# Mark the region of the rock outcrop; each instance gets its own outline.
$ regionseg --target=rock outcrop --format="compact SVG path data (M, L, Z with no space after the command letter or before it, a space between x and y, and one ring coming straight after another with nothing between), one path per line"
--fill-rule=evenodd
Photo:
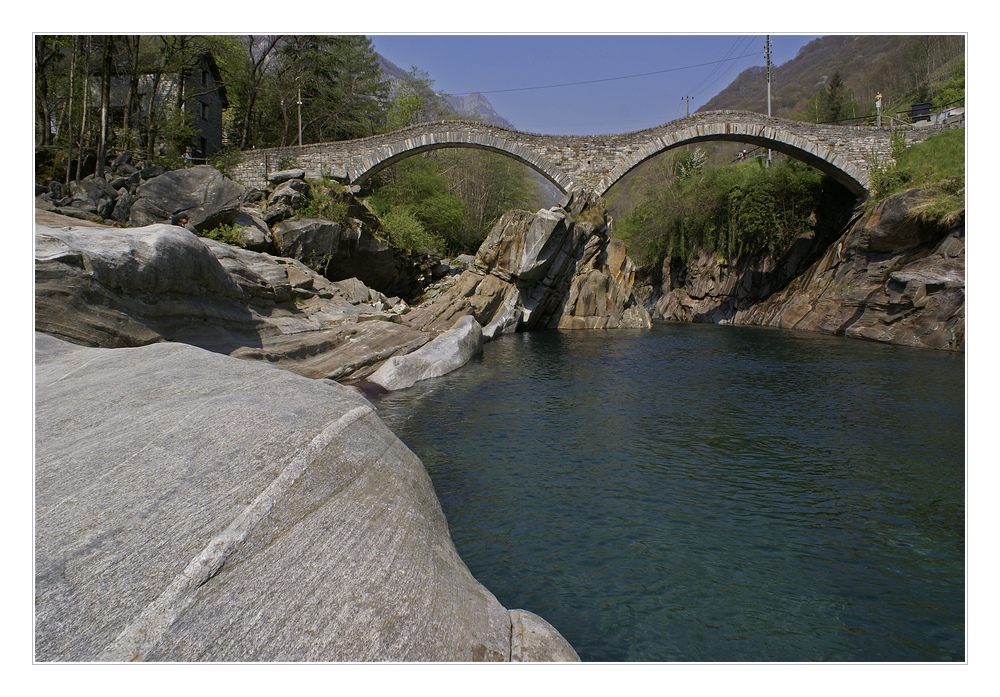
M236 360L176 342L117 349L81 347L44 334L35 334L35 661L130 661L578 661L574 650L542 619L522 610L508 611L469 572L455 550L429 478L420 461L379 420L370 404L354 391L330 381L307 379L262 363Z
M911 209L918 192L908 192L879 203L870 216L858 222L804 274L764 302L737 313L733 322L814 331L916 347L963 351L965 342L965 235L964 216L950 227L921 221Z
M487 340L505 333L546 328L576 329L650 326L649 315L634 296L635 266L626 255L623 244L609 239L609 227L601 199L582 193L567 195L558 207L533 214L523 211L510 211L498 221L478 251L474 261L444 293L414 309L405 319L409 325L425 331L440 331L454 324L458 318L471 314L480 325Z
M265 360L308 377L342 379L362 377L394 354L411 352L434 337L397 322L406 305L397 298L388 298L353 279L333 283L297 261L251 251L196 236L182 227L160 224L124 230L95 225L66 224L69 220L39 212L36 227L35 300L35 329L79 344L101 347L134 347L162 341L176 341L243 358Z
M166 221L176 216L183 216L192 230L207 231L221 225L230 223L240 209L246 188L227 178L214 168L206 164L183 169L166 172L141 184L136 191L136 198L129 208L129 224L135 228Z
M921 221L912 209L919 192L906 192L880 203L870 214L854 222L837 241L818 250L809 235L799 239L784 259L741 259L735 261L701 252L685 264L664 262L662 285L649 303L652 317L672 320L759 325L813 331L911 346L964 351L965 317L965 266L964 217L949 227Z

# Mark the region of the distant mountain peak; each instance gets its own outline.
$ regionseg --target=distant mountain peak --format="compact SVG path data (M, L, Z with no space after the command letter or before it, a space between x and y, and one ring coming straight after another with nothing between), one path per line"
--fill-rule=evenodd
M504 128L514 129L514 125L499 115L486 97L477 92L460 95L447 95L446 99L449 105L459 114L463 116L470 116L489 124Z
M502 128L515 129L514 125L496 112L493 106L485 96L477 92L459 95L449 95L436 92L421 95L429 102L425 106L425 111L432 119L448 117L450 111L459 116L469 118ZM412 84L410 74L379 54L378 55L384 78L390 84L390 97L395 96L402 85Z

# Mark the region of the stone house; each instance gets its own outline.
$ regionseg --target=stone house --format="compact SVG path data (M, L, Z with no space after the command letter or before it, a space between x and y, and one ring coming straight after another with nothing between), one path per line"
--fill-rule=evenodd
M219 151L224 146L223 114L229 107L226 91L218 66L211 53L206 52L199 56L194 66L180 73L158 72L154 66L147 67L139 76L136 102L140 121L146 123L151 107L156 115L174 114L179 107L187 112L188 122L196 131L189 141L195 162ZM129 78L123 75L112 78L112 120L116 123L122 123L129 91Z

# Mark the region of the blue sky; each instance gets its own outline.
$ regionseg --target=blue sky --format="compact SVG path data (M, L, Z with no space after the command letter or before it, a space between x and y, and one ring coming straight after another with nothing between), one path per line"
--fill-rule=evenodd
M435 89L454 95L480 91L493 105L496 111L519 129L535 133L584 135L625 132L647 128L684 116L687 108L693 113L749 66L764 66L765 35L715 35L396 35L370 35L376 50L405 71L417 66L433 80ZM777 66L795 57L800 48L818 36L772 34L772 62ZM767 111L763 99L759 110Z

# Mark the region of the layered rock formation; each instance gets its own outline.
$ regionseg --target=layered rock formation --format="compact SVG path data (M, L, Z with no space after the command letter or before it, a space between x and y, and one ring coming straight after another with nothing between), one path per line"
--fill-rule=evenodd
M199 237L178 226L156 225L124 230L95 226L59 225L60 220L40 212L36 229L35 302L37 330L83 345L107 347L139 346L161 341L177 341L244 358L265 360L308 377L344 379L373 370L391 355L410 352L433 338L395 321L406 306L397 298L387 298L355 280L331 282L297 261L254 252Z
M919 195L911 191L891 198L878 205L870 216L858 222L804 274L764 302L735 314L734 322L814 331L916 347L963 351L965 339L965 236L964 215L954 225L946 226L923 222L913 213L912 203Z
M239 361L183 344L164 342L136 348L88 348L36 333L35 434L35 661L578 661L575 652L549 624L525 610L508 611L473 578L453 547L446 521L422 464L379 420L370 404L355 392L330 381L307 379L259 362Z
M674 320L760 325L812 331L918 347L964 351L965 317L965 266L964 217L949 227L922 221L912 208L920 193L908 192L883 201L867 216L854 222L838 241L820 248L808 236L798 240L791 253L781 260L729 260L702 252L685 265L665 263L662 284L649 304L653 317ZM818 248L820 257L805 267L802 262L814 257Z
M460 316L472 315L480 325L487 340L504 333L547 328L582 329L650 326L649 315L634 295L635 266L627 256L622 242L609 239L609 227L601 199L582 193L568 195L559 207L531 214L524 211L511 211L498 221L478 251L474 261L446 293L413 310L404 320L410 325L425 331L438 331L453 324Z

